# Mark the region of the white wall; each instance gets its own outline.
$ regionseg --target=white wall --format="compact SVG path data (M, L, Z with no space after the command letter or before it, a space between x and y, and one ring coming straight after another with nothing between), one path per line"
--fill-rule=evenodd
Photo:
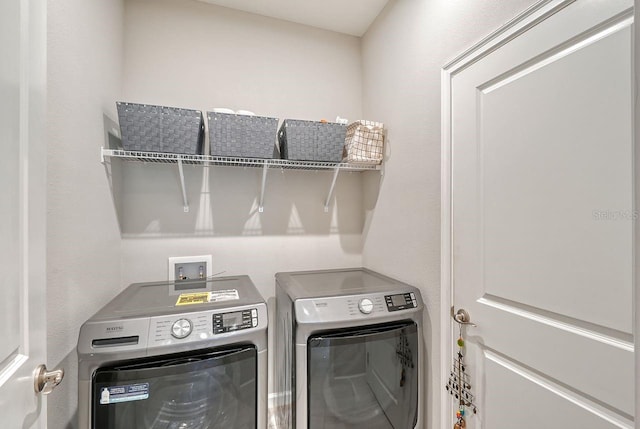
M303 119L334 119L338 113L350 119L361 114L361 81L360 38L314 28L190 0L126 0L125 69L124 94L128 101L132 101L201 108L225 107L251 110L262 115Z
M121 0L68 0L48 2L48 119L47 256L47 277L48 364L50 368L63 367L66 372L64 383L48 399L48 428L76 428L77 392L77 361L75 348L80 325L111 298L120 288L120 238L115 211L104 169L99 161L100 147L105 144L104 111L113 115L115 99L121 91L123 4Z
M388 157L385 162L386 171L377 198L367 198L364 202L367 212L364 235L363 262L366 266L420 287L428 310L425 316L427 359L426 383L428 388L426 406L428 428L439 428L440 395L444 386L439 374L440 358L440 82L441 66L534 3L534 0L392 0L363 38L363 113L366 118L384 122L388 129Z
M269 304L273 316L274 274L279 271L361 266L361 236L364 223L362 200L362 174L341 172L329 214L322 209L332 178L332 172L272 170L268 173L263 214L257 211L262 173L261 169L185 167L190 212L184 214L176 166L128 164L121 165L116 195L122 233L122 284L167 279L167 257L213 254L213 273L224 271L224 275L249 274ZM260 115L294 119L333 120L338 116L360 119L362 98L360 38L188 0L127 0L125 8L125 51L123 100L205 110L217 107L251 110Z

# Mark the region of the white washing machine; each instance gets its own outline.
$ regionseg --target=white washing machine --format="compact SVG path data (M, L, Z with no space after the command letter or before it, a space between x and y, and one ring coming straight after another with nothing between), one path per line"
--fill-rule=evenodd
M277 315L276 348L277 352L275 385L278 395L274 412L280 428L315 429L407 429L422 428L423 423L423 348L422 319L423 305L419 291L414 287L366 269L352 269L283 273L276 274L276 295Z
M177 429L248 428L265 429L267 424L267 306L248 276L215 278L211 280L168 283L140 283L131 285L81 326L77 348L79 361L79 427L83 429Z

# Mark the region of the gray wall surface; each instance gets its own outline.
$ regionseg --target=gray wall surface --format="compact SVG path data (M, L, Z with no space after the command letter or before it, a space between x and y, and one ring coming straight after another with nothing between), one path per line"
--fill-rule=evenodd
M80 325L121 290L121 240L108 181L99 156L101 146L106 145L104 114L114 115L115 102L122 90L123 38L123 0L67 0L48 2L48 72L47 169L47 291L48 367L63 367L66 372L64 382L48 400L48 427L57 429L76 427L75 415L77 408L77 361L75 348Z

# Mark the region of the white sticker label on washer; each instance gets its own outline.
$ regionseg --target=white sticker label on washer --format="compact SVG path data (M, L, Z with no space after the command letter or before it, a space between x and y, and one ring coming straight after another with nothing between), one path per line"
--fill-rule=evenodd
M238 300L239 296L238 291L234 289L228 290L222 290L209 292L209 302L216 302L232 300Z
M239 295L238 290L232 289L230 290L222 290L206 292L186 293L180 295L175 305L177 306L210 303L233 300L239 300Z
M149 383L137 383L139 384L126 385L122 386L104 387L101 389L100 404L103 405L149 399Z

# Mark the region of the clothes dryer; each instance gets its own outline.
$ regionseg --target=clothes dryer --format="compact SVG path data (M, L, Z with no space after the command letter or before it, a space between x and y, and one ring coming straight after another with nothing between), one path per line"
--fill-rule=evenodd
M267 305L247 275L206 280L169 283L140 283L129 286L81 327L77 348L79 361L79 422L82 429L181 428L202 429L225 428L247 428L266 429L267 419Z
M276 294L277 318L276 347L277 353L275 386L278 393L277 407L274 411L281 428L336 429L407 429L422 428L423 378L422 312L423 305L419 291L414 287L366 269L352 269L280 273L276 274Z

